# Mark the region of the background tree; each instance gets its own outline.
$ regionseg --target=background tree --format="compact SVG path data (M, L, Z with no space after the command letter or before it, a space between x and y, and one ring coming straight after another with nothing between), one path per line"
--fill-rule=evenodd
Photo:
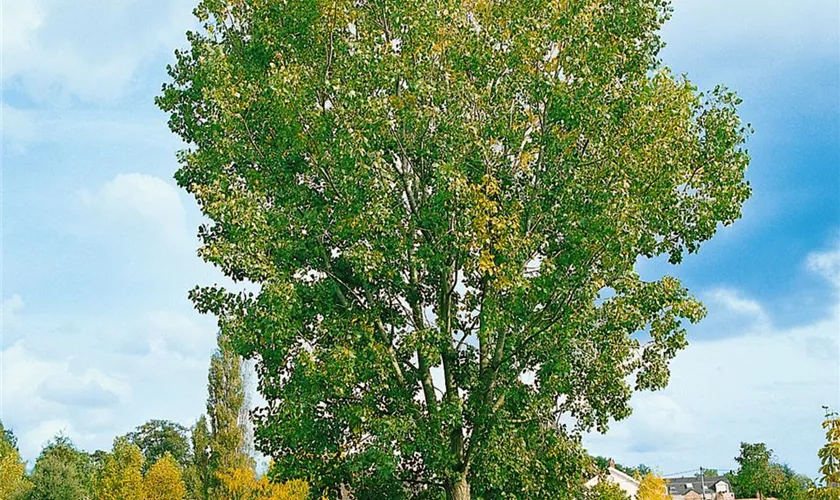
M641 479L638 492L636 496L636 500L668 500L669 498L665 479L662 478L648 471Z
M247 441L248 416L241 358L234 352L228 342L219 338L219 349L212 355L208 376L207 415L199 418L192 431L193 457L185 475L186 483L191 497L203 500L219 497L214 491L219 488L218 472L235 469L253 469L255 464L248 452L249 446Z
M77 450L71 440L63 435L57 436L44 447L36 461L31 477L32 485L28 498L32 500L79 500L86 495L84 471L86 467L87 455Z
M0 424L0 499L17 500L22 500L33 485L28 480L25 473L25 463L21 458L17 446L17 441L13 432L9 429L5 429L1 421Z
M652 471L649 467L644 464L640 464L636 467L630 466L615 462L613 462L615 468L620 471L625 473L633 477L643 477ZM596 456L591 458L597 467L602 470L606 470L609 465L609 459L602 456Z
M83 483L84 488L88 495L92 499L96 499L97 492L99 491L105 465L109 456L108 452L101 450L96 450L95 452L88 454L82 471Z
M143 479L143 484L144 500L183 500L186 495L186 488L182 478L181 467L177 460L170 454L166 452L156 460L146 473Z
M295 480L280 484L271 482L267 476L257 479L253 469L246 468L244 469L231 469L217 473L220 482L219 486L220 498L227 500L305 500L309 498L309 487L305 481Z
M610 481L601 481L592 487L592 488L584 498L591 500L630 500L630 496L619 487L619 485Z
M205 0L195 10L204 28L188 34L189 50L179 52L158 105L170 115L170 127L190 146L180 154L176 182L194 195L210 223L200 228L201 256L235 280L259 284L258 293L232 293L221 287L199 288L191 294L199 310L217 314L223 338L230 338L240 354L258 360L259 387L269 404L258 413L257 443L285 477L309 477L316 491L336 494L342 483L381 498L407 492L464 500L500 482L484 475L511 450L492 444L512 431L518 454L553 475L543 443L567 449L581 431L606 431L610 420L628 417L632 391L662 388L669 379L668 363L686 343L683 321L699 321L705 310L673 276L646 282L633 269L639 258L665 255L675 264L736 218L750 190L743 178L749 157L741 147L747 132L736 113L737 97L722 88L703 94L659 64L659 29L671 12L665 0L511 0L290 1ZM573 428L556 425L562 416L572 416Z
M136 428L126 436L131 443L139 447L144 457L144 471L149 469L158 459L168 453L172 456L181 467L185 467L191 462L191 453L189 440L187 434L188 430L180 424L165 420L151 420Z
M106 458L98 488L98 499L103 500L143 500L143 480L142 475L143 457L139 447L130 443L126 437L117 437L114 442L111 453Z
M782 488L784 481L784 474L780 468L771 461L773 452L763 443L748 443L742 442L740 446L740 455L734 459L739 465L739 469L730 477L736 497L743 498L777 495Z
M212 483L213 472L210 466L210 436L207 421L205 416L202 414L192 429L191 439L192 445L192 459L185 472L184 476L189 496L193 500L205 500L209 499L209 490Z
M253 462L247 452L246 431L248 415L245 404L246 398L243 381L241 359L224 339L220 338L219 348L212 357L208 377L207 419L210 427L209 442L211 469L215 471L228 469L253 467Z

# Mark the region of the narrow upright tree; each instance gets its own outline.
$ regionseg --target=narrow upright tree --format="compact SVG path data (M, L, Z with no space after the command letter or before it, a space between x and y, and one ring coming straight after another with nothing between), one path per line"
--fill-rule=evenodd
M192 435L193 458L186 472L186 483L191 496L197 500L218 498L219 472L235 469L249 469L254 467L253 460L248 452L247 437L248 416L242 370L242 362L240 356L235 353L228 342L220 336L219 349L212 355L208 376L207 414L201 416L193 428Z
M583 430L606 431L611 420L628 417L632 391L662 388L668 381L668 363L686 344L684 322L701 320L705 310L673 276L644 281L633 269L639 259L664 255L675 265L737 217L750 190L743 178L749 157L742 147L747 130L735 112L739 100L723 87L704 94L660 64L660 28L671 12L667 0L285 0L203 0L195 10L203 29L188 33L189 49L180 52L157 104L170 114L170 127L190 146L180 154L176 181L195 196L209 223L200 227L201 256L234 280L259 284L259 292L232 293L219 286L196 289L191 295L199 310L217 314L222 335L258 364L259 387L268 403L258 415L257 442L284 477L310 477L315 492L336 494L343 484L367 498L501 496L564 498L580 472L578 437ZM546 491L523 491L511 477L520 471L512 455L530 465L521 471Z
M215 471L237 468L246 468L253 465L252 460L247 453L246 430L247 409L245 405L246 398L243 383L241 358L224 339L220 338L218 351L212 356L208 377L207 419L210 427L209 444L211 468Z
M209 500L209 490L212 482L213 472L210 467L210 438L206 415L201 415L192 429L191 437L192 449L192 459L185 472L185 481L188 493L191 500Z

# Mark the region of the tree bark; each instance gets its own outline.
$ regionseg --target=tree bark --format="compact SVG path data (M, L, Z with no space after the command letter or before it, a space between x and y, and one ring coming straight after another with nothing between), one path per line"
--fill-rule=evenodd
M462 476L460 479L452 483L446 487L446 496L447 500L470 500L470 487L468 482L466 476Z

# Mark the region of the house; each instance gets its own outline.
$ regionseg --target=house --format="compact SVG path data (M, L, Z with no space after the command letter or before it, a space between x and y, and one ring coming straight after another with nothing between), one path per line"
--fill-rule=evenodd
M696 476L690 477L667 478L668 495L674 500L736 500L729 480L724 476L703 477Z
M631 476L615 468L615 462L610 458L609 463L604 475L597 476L589 480L586 484L586 486L591 488L593 486L604 480L617 484L625 493L629 495L631 499L635 499L638 492L640 483Z

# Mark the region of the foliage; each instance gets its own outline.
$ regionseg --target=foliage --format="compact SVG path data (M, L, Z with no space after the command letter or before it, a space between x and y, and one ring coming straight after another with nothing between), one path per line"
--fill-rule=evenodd
M826 433L826 442L817 453L821 464L819 470L820 476L818 487L811 488L811 496L816 499L836 500L840 499L840 417L838 413L825 408L826 412L825 419L822 425Z
M243 384L241 359L224 340L220 339L219 348L212 357L208 377L207 419L210 426L209 442L211 469L217 471L233 468L253 467L253 463L246 450L246 428L248 415L245 406L245 393Z
M253 469L230 469L217 473L220 483L220 497L229 500L306 500L309 496L309 487L305 481L294 480L281 484L271 482L266 475L257 480Z
M126 435L128 440L139 447L144 457L144 471L149 469L158 459L168 453L174 458L181 467L186 467L191 461L191 452L187 434L187 429L181 425L167 420L150 420Z
M587 496L587 500L630 500L630 496L620 488L618 484L610 481L601 481L594 485Z
M642 477L653 471L650 468L644 464L639 464L638 466L634 467L614 462L614 467L618 470L633 477ZM606 470L609 464L609 459L602 456L596 456L591 458L600 470Z
M46 445L36 461L31 478L32 486L28 498L32 500L78 500L86 494L84 472L87 461L87 455L77 450L72 441L63 435L58 435Z
M0 421L0 452L6 452L10 448L17 450L18 449L17 438L12 429L8 429L4 427L2 421Z
M145 495L144 500L181 500L185 498L186 494L186 488L181 476L181 468L178 462L172 455L167 452L160 457L154 463L147 471L143 479L143 490Z
M731 478L734 494L739 498L752 498L761 495L767 496L778 495L784 481L784 474L780 468L771 461L773 452L763 443L748 443L742 442L740 446L740 455L734 459L740 466Z
M725 474L732 485L736 497L743 498L756 497L760 494L765 497L776 497L782 500L804 500L808 497L808 493L813 487L813 481L805 475L797 474L789 465L777 463L772 456L773 452L763 443L741 443L740 456L735 458L739 465L739 470Z
M476 468L483 472L472 484L472 489L481 494L481 498L530 499L537 498L578 499L584 491L584 484L596 474L595 467L577 440L566 439L562 433L535 423L529 426L512 426L495 430L487 445L489 452L483 455L481 460L476 462Z
M213 473L210 467L209 453L210 445L210 436L206 417L202 415L193 427L191 437L192 447L192 461L188 466L184 475L186 485L191 499L196 500L208 500L213 479Z
M638 492L636 498L638 500L668 500L669 498L666 481L662 478L648 471L641 479Z
M98 485L98 499L103 500L143 500L143 486L142 471L144 459L139 447L130 443L126 437L117 437L114 442L111 453L107 456L103 467L101 479Z
M255 466L253 460L248 453L247 436L248 417L241 359L232 349L226 339L219 337L219 349L212 355L208 377L207 414L200 417L192 430L192 459L185 472L185 482L191 498L197 500L206 500L220 498L217 491L220 485L217 473L226 470L251 469Z
M102 450L98 450L87 455L82 472L84 490L90 495L90 498L95 498L100 485L106 463L110 454Z
M805 475L796 473L788 464L773 464L781 473L783 478L778 493L779 500L809 500L809 491L813 489L814 483L812 479Z
M341 483L383 498L418 484L461 500L499 483L488 465L503 462L507 453L523 456L540 471L547 471L557 453L544 453L547 445L563 447L584 430L606 431L609 421L629 416L632 390L661 389L669 379L668 363L686 343L683 321L701 320L705 310L673 276L646 282L633 271L638 258L666 255L675 264L736 218L750 190L743 178L749 158L741 146L748 131L735 112L739 99L722 87L704 95L659 64L659 29L671 10L665 0L510 0L303 1L203 0L195 11L204 28L188 34L190 49L179 52L158 105L170 114L170 126L190 147L180 153L176 181L195 196L209 223L200 227L201 256L235 280L258 284L259 292L235 294L220 287L197 288L191 295L199 311L217 314L222 334L242 355L258 360L259 387L269 404L258 414L257 443L286 477L309 477L316 492L336 494ZM492 445L504 432L515 435L516 451ZM562 416L573 416L576 426L567 430L555 425Z
M17 447L17 441L13 432L9 429L5 429L1 421L0 423L0 499L17 500L23 499L32 486L31 482L26 478L25 471L25 464L19 454Z

